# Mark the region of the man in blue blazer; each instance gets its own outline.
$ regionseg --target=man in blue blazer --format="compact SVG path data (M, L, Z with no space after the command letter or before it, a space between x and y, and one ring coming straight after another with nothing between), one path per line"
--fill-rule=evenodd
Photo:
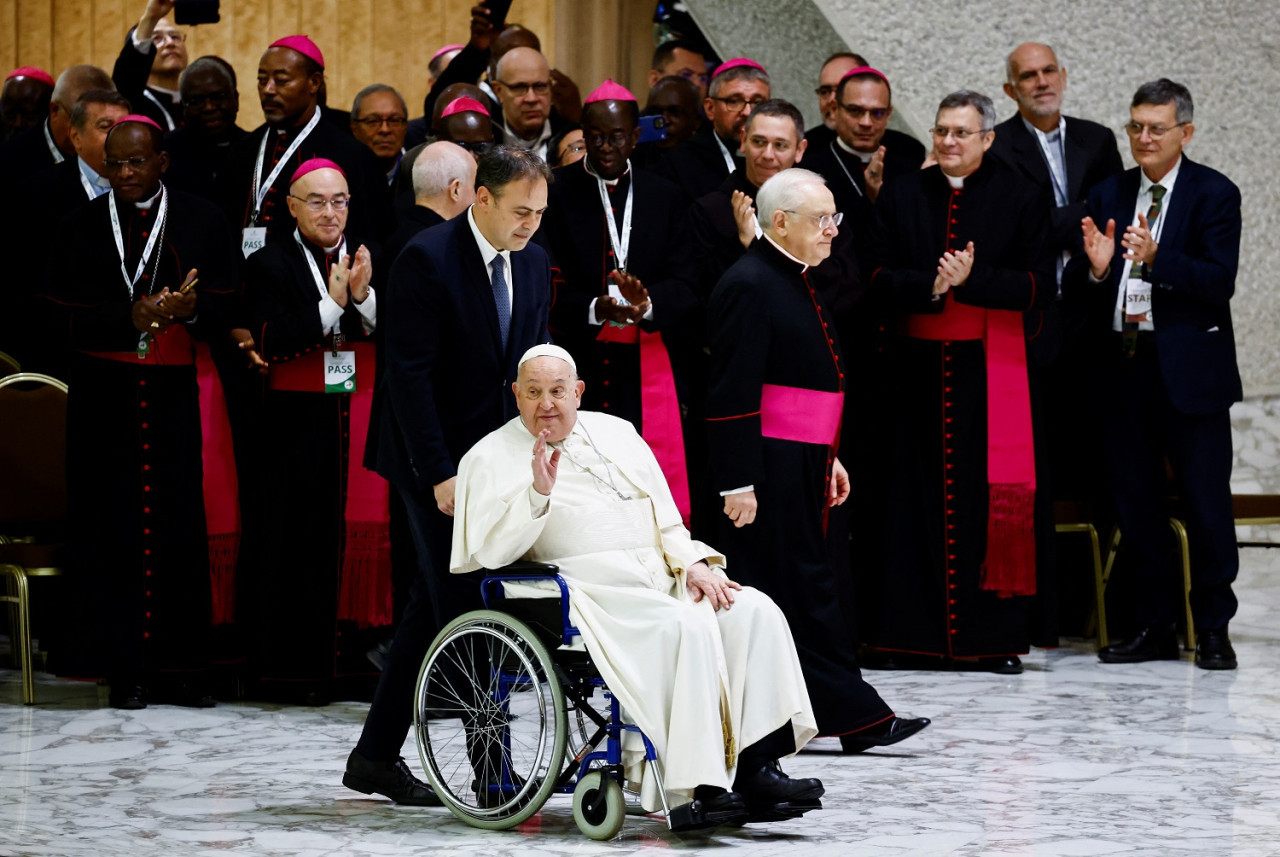
M1085 253L1073 259L1064 276L1064 289L1090 306L1094 319L1109 331L1106 365L1109 398L1099 417L1105 421L1107 455L1119 522L1141 581L1140 630L1134 637L1099 651L1103 663L1125 663L1178 658L1175 591L1162 580L1172 548L1166 503L1166 459L1186 509L1192 556L1192 611L1198 634L1195 664L1206 669L1235 669L1237 661L1226 630L1238 604L1231 588L1239 567L1229 481L1233 458L1228 407L1242 398L1229 303L1235 288L1242 220L1240 190L1225 176L1184 156L1183 149L1194 134L1192 98L1184 86L1163 78L1140 87L1132 100L1127 131L1136 167L1097 186L1089 197L1082 225Z
M518 147L499 146L478 162L476 201L466 214L424 231L409 242L392 267L383 298L385 371L378 388L365 463L392 482L405 502L419 566L409 603L399 624L360 741L348 760L343 784L364 794L379 793L405 805L441 805L429 786L413 777L399 755L412 719L412 696L420 664L435 634L449 620L481 605L476 581L449 573L456 466L473 444L517 414L516 402L509 391L517 375L519 357L534 344L546 342L552 279L548 259L541 247L529 243L546 209L550 171L541 159Z

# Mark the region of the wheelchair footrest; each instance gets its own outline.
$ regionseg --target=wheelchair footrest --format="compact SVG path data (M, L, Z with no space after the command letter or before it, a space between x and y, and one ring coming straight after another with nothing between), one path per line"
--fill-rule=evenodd
M668 816L668 827L673 831L689 831L707 829L724 825L740 825L748 820L749 814L740 798L734 795L735 800L726 802L713 799L705 801L698 799L671 809Z
M822 809L821 799L798 800L779 803L771 806L752 808L746 823L763 823L789 820L797 818L810 811Z

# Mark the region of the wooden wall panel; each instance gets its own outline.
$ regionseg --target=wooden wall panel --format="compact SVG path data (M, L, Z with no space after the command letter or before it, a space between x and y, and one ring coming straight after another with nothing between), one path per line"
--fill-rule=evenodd
M317 42L327 59L329 102L347 110L358 90L377 81L397 87L408 101L411 116L418 116L427 90L427 60L443 44L465 42L469 35L469 10L474 0L222 0L220 24L185 29L190 57L215 53L232 63L238 74L241 99L240 125L251 129L262 122L255 86L257 63L268 42L286 34L307 33ZM56 76L69 65L90 62L110 71L128 28L134 24L145 5L145 0L0 0L0 73L21 65L38 65ZM617 9L653 0L515 0L510 17L538 33L551 63L577 77L579 67L592 73L578 80L584 88L595 84L595 69L611 64L609 44L625 29ZM558 44L576 44L556 29L556 19L567 2L578 26L569 35L593 32L589 53L598 58L588 65L558 52ZM605 28L593 23L599 18L610 22ZM578 42L579 51L587 49L587 42Z

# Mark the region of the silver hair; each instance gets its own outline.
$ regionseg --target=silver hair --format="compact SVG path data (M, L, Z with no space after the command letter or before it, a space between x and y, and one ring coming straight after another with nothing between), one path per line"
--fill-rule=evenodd
M389 92L398 100L404 113L408 113L407 105L403 97L394 87L384 84L377 83L367 86L359 91L354 100L351 112L353 120L358 119L360 115L360 107L365 97L380 92Z
M1056 49L1052 46L1045 43L1035 42L1025 42L1016 46L1006 57L1005 63L1006 73L1006 79L1009 84L1016 85L1017 82L1014 76L1013 69L1013 65L1014 54L1021 48L1028 45L1036 45L1044 48L1050 51L1054 57L1055 61L1060 71L1064 66Z
M1191 94L1186 86L1166 78L1156 80L1145 83L1136 91L1131 103L1131 107L1137 107L1144 104L1149 104L1158 106L1171 103L1175 104L1175 120L1181 124L1193 122L1194 108Z
M714 98L718 96L722 88L726 84L736 80L759 81L771 87L769 75L761 69L750 66L735 66L712 78L708 90L708 96Z
M994 104L991 99L987 96L972 90L963 89L951 93L944 97L940 103L937 111L939 115L943 110L967 107L972 107L979 113L981 120L981 130L985 132L993 130L998 122L998 117Z
M814 185L821 186L825 185L825 180L821 175L805 169L794 167L780 171L770 178L760 187L756 197L757 220L762 228L770 227L775 211L793 211L807 199L806 189Z
M471 184L475 160L469 152L453 142L439 141L425 147L414 162L411 175L415 198L434 197L447 191L451 182L456 179L467 185Z

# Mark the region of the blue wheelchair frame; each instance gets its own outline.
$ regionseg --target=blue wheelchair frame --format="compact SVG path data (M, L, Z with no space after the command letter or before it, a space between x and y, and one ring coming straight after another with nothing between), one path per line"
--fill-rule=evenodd
M586 754L580 751L562 773L553 793L572 794L577 784L594 765L599 765L606 775L614 777L623 786L622 751L622 732L637 733L643 742L646 762L658 763L654 770L658 777L658 791L670 826L671 814L661 782L660 763L653 745L639 727L622 721L620 703L597 674L585 681L590 687L599 688L609 702L609 718L605 718L588 703L589 694L580 694L557 662L554 667L568 697L599 729L585 744ZM581 634L569 619L569 588L554 566L538 563L520 563L507 569L487 573L479 585L485 608L502 609L493 605L506 599L505 582L553 581L559 588L561 627L560 642L569 647ZM500 674L492 698L507 713L510 692L527 679ZM521 787L513 780L505 759L510 751L509 732L503 736L504 754L501 782L489 785L491 792L516 792ZM605 738L605 750L597 750L601 737ZM515 568L528 568L528 571L514 571Z

